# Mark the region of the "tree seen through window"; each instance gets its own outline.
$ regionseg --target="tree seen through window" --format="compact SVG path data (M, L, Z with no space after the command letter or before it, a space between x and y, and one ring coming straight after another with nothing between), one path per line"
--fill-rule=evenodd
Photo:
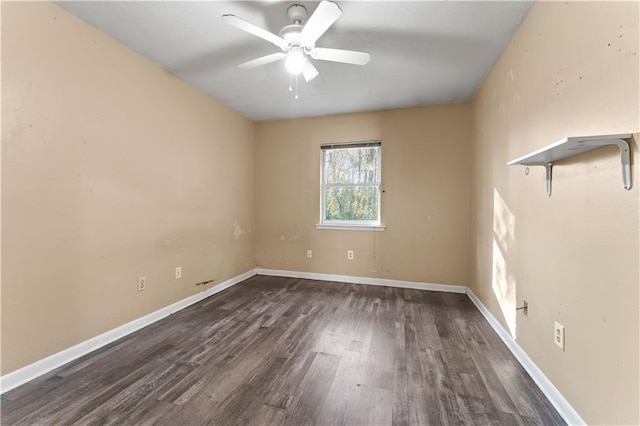
M334 146L329 149L323 148L323 178L324 221L342 221L379 222L380 151L381 147L379 141L363 145L359 144Z

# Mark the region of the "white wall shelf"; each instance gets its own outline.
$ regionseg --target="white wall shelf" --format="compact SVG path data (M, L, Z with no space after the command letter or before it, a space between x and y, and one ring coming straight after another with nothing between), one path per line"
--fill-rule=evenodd
M616 135L582 136L583 137L568 137L541 149L513 160L507 163L509 165L542 166L546 168L546 187L547 195L551 197L552 169L554 162L605 146L612 145L618 146L620 150L623 182L623 186L628 191L631 187L630 147L626 139L632 138L632 134L618 134Z

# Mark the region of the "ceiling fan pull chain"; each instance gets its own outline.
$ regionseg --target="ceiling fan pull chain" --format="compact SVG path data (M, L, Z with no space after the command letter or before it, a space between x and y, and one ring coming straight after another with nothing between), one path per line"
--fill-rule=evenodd
M291 93L292 89L292 75L293 74L289 73L289 90Z
M295 80L295 99L297 100L299 98L298 95L298 76L296 73Z

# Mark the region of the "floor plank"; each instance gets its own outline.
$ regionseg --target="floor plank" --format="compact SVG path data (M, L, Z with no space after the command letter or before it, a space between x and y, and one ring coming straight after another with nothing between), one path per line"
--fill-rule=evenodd
M561 425L565 423L465 295L276 277L256 276L2 395L1 419L2 425L39 424L191 424L226 424L436 425L489 424L522 425Z

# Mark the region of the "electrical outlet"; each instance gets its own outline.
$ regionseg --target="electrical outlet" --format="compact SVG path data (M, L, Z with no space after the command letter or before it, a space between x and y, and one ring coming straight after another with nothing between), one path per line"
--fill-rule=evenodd
M564 351L565 345L565 327L559 323L558 322L554 322L554 343Z
M307 250L306 257L310 259L311 259L313 255L312 250Z
M347 259L349 260L353 260L354 258L354 251L352 250L348 250L347 253Z
M182 267L176 267L175 270L175 279L181 279L182 275Z
M139 277L137 280L137 288L138 292L140 292L146 290L146 277Z

